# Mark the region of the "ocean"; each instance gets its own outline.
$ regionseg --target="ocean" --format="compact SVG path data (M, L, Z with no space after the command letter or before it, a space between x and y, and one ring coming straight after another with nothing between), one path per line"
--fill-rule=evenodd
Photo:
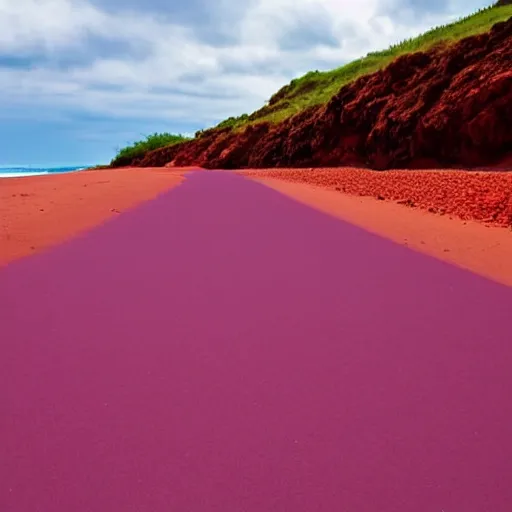
M87 166L52 167L36 166L0 166L0 178L33 176L42 175L64 173L72 172L85 169Z

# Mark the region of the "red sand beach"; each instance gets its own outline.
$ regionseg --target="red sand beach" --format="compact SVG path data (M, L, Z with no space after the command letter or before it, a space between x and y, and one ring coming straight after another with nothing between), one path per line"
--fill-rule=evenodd
M217 512L349 511L354 512L511 511L512 442L510 437L512 378L512 326L509 320L512 289L400 245L304 205L247 178L224 172L200 172L187 175L181 185L51 249L14 262L0 269L0 384L3 414L0 423L0 510L7 512L110 512Z
M470 173L463 171L409 171L377 172L349 168L313 171L293 169L247 170L243 173L297 200L390 239L502 283L512 286L512 233L508 229L494 226L504 223L511 211L512 173ZM128 168L87 171L61 175L0 179L0 212L2 230L0 234L0 265L37 252L100 224L126 210L182 183L184 173L195 168ZM489 226L475 220L487 218Z
M182 180L180 169L171 171L158 168L152 169L109 169L84 171L66 174L0 179L0 266L21 257L34 253L63 241L75 234L91 228L142 202L153 198L162 192L178 185Z
M453 215L465 220L474 220L500 226L512 227L512 172L452 170L395 170L382 172L348 167L342 168L289 169L263 169L242 171L245 175L263 178L273 178L291 182L308 184L330 189L352 195L372 197L381 200L391 200L410 207L423 209L442 215Z
M301 202L416 250L457 265L499 282L512 286L512 231L504 226L505 219L512 218L512 173L501 174L491 173L469 173L465 171L406 171L380 172L348 168L312 171L294 169L250 170L240 173L268 186ZM485 216L494 219L485 224L476 220ZM495 201L488 198L502 198Z

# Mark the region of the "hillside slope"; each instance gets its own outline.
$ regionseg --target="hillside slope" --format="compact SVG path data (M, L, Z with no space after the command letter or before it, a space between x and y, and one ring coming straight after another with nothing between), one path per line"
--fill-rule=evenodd
M490 32L464 39L449 47L405 55L395 60L385 69L363 77L344 87L326 105L311 107L278 124L262 123L248 126L244 131L235 132L228 128L209 132L191 141L153 151L132 164L141 166L194 165L210 168L304 167L358 165L376 169L494 165L507 156L512 149L512 18L494 26Z
M498 3L482 9L470 15L449 24L433 28L422 34L394 45L385 50L368 53L366 56L329 71L312 71L284 86L271 97L266 105L249 115L245 114L241 116L224 120L216 128L232 127L236 129L263 121L279 122L309 107L327 103L341 88L363 76L383 69L397 58L406 54L421 51L428 51L436 46L448 45L463 38L487 32L498 22L505 21L512 16L512 5L504 6L512 3L512 0L501 0L502 4Z

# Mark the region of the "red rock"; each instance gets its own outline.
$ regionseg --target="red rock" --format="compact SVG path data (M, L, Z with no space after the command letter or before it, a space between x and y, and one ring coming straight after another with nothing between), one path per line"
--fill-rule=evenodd
M430 168L494 166L512 159L512 70L512 19L495 25L489 33L466 38L446 48L405 55L398 58L385 69L363 77L344 87L325 105L310 108L276 125L265 123L249 126L244 131L234 132L229 129L206 131L200 138L151 152L132 164L141 166L196 165L207 168L237 169L235 168L353 166L378 169L401 168Z

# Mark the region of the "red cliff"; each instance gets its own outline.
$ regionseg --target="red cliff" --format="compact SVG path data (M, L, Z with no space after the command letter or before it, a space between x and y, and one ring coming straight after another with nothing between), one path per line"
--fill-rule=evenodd
M265 123L249 126L244 131L212 130L191 141L153 151L132 164L141 166L196 165L207 168L315 167L352 165L377 169L497 165L512 154L512 23L511 19L495 25L489 33L466 38L455 44L400 57L383 70L363 77L344 87L326 105L310 108L276 125Z

